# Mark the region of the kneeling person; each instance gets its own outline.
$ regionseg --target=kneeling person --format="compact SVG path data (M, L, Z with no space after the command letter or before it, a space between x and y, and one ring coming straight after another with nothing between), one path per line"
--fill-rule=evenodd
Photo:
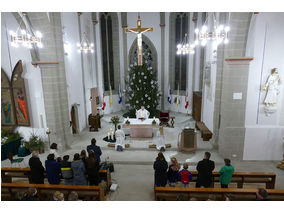
M119 151L123 151L123 150L125 147L125 134L123 130L122 130L120 125L118 125L118 129L115 133L116 140L115 149L115 150Z

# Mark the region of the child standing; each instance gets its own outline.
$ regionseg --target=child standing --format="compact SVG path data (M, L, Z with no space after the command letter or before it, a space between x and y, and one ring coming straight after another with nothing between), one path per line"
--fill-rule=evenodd
M192 174L191 174L189 170L188 172L188 164L186 163L183 164L183 168L179 173L179 179L181 182L183 186L184 187L188 187L189 185L190 180L192 180Z
M167 175L169 183L169 186L174 187L176 184L178 180L179 165L177 159L175 157L171 157L171 165L169 167Z

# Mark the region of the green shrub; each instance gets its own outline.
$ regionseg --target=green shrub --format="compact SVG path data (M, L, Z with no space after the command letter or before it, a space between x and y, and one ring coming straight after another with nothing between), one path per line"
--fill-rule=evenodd
M32 152L33 151L38 150L42 150L44 146L44 142L43 142L42 138L33 133L32 133L28 141L24 142L24 146L29 150Z

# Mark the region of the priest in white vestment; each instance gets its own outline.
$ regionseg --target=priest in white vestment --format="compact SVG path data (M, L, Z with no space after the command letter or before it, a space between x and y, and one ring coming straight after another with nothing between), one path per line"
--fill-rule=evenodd
M141 106L141 109L136 112L136 118L138 119L145 118L143 119L148 119L149 115L150 115L149 111L148 111L143 107L145 106Z
M120 147L122 147L122 149L125 149L125 134L123 130L122 130L120 125L118 125L118 129L115 133L116 141L115 146L115 150L120 151L122 151ZM117 149L118 146L120 146L118 150Z
M163 127L160 127L158 133L157 131L157 135L156 148L160 151L164 151L166 147L165 143L165 139L164 134Z

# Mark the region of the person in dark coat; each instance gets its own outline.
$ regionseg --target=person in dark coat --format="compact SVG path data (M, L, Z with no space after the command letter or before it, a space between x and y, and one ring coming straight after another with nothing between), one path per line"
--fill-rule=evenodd
M40 160L38 156L39 156L39 152L38 151L34 151L32 152L32 156L29 160L29 165L31 170L30 175L30 183L33 184L44 184L44 168L41 161Z
M83 162L86 168L87 158L86 150L81 150L80 157Z
M211 155L209 152L205 152L204 159L201 161L199 161L196 168L198 172L197 178L196 187L200 187L203 186L207 188L211 186L212 184L212 171L214 170L215 166L215 165L214 161L209 160Z
M155 162L154 163L153 167L155 171L155 186L162 186L164 187L167 183L167 172L168 164L162 152L159 152Z
M89 156L87 160L86 161L86 167L88 178L89 185L98 185L100 183L99 172L99 165L96 159L94 152L92 150L89 152Z
M90 150L94 150L93 151L96 157L96 159L100 165L101 160L100 157L102 153L100 147L96 145L96 140L94 137L91 141L91 145L87 146L87 151L89 154Z
M46 171L49 184L59 184L60 180L60 167L59 163L55 160L55 156L54 154L50 154L47 156L47 160L45 162Z

